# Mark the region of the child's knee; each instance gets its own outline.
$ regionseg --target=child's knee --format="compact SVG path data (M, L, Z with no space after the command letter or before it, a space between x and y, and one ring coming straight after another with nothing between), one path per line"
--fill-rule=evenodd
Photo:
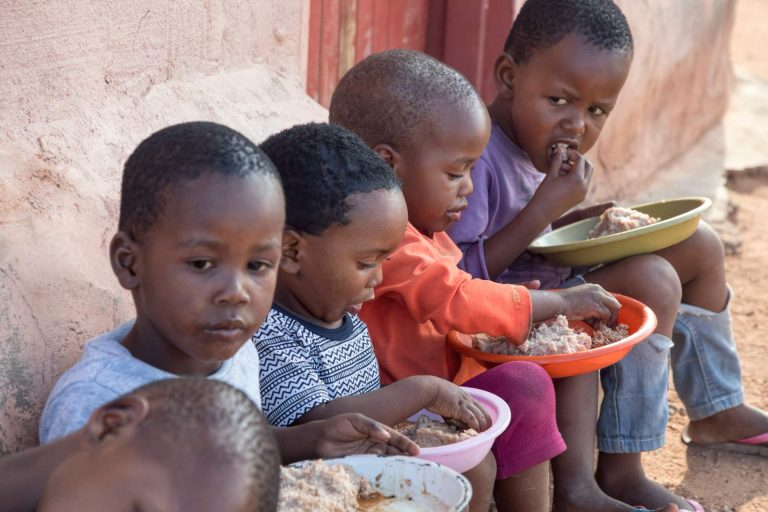
M724 247L722 241L717 233L708 223L701 221L698 226L695 232L688 240L694 254L701 259L703 267L707 267L722 266L724 262Z
M639 300L652 309L659 319L666 318L673 318L677 313L682 297L682 286L678 275L675 269L665 258L652 254L635 257L632 272L632 278L628 280L627 294Z
M542 367L534 363L524 362L503 363L492 370L498 372L498 378L503 380L504 385L493 391L509 404L514 417L517 413L527 415L532 419L546 413L549 403L554 409L555 397L554 388L550 377Z

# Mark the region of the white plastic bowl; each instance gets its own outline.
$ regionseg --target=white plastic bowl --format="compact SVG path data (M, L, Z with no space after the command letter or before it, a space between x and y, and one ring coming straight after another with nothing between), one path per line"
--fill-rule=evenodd
M386 511L419 512L463 512L467 509L472 496L472 488L467 479L450 468L431 462L403 456L352 455L344 457L324 460L329 465L343 464L349 466L359 475L367 479L373 487L387 497L396 497L396 501L386 506ZM310 461L303 461L291 465L300 466Z
M489 392L475 388L463 387L465 391L478 401L488 412L492 420L492 425L485 431L469 439L437 447L427 448L421 448L417 457L423 459L445 465L460 473L463 473L476 466L489 452L494 441L509 425L511 418L511 412L506 402L499 397ZM440 417L428 411L424 410L409 418L414 421L418 416L425 414L434 419L442 421Z

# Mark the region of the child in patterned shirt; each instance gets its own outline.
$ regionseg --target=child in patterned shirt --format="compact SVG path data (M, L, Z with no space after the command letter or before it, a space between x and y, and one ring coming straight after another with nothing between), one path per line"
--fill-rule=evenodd
M486 410L457 385L435 376L412 376L379 389L379 369L366 326L356 315L363 303L374 298L374 289L382 280L382 264L400 242L407 225L407 209L395 172L358 137L338 126L312 124L294 127L269 138L260 145L277 167L285 187L287 220L274 304L265 323L253 338L261 358L260 379L263 411L274 425L298 424L347 412L362 413L391 426L424 409L458 420L477 430L485 430L491 425ZM537 425L540 440L531 444L544 444L562 450L562 442L555 426L553 408L540 407L541 401L553 401L553 387L546 375L533 374L526 386L532 399L520 399L515 411L523 410L508 430L514 434ZM470 509L488 511L496 475L495 457L489 453L485 460L466 474L474 487Z

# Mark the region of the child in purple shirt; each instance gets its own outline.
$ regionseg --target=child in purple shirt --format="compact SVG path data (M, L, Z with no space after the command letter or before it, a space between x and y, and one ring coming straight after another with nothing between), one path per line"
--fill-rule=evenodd
M469 208L449 233L465 253L465 268L476 276L494 279L540 279L545 286L567 287L568 280L554 280L549 266L530 259L524 248L553 222L565 224L559 217L584 199L591 177L591 166L577 164L596 141L626 79L632 55L632 39L623 16L611 0L576 2L528 0L521 10L494 70L499 92L489 108L494 124L492 141L474 171L475 191L469 198ZM603 285L606 289L639 298L656 312L660 324L647 343L639 344L625 359L601 373L605 394L598 425L598 482L605 493L626 502L658 505L673 500L684 509L697 509L645 478L643 485L626 486L619 481L631 471L643 479L640 452L662 446L666 421L666 375L673 328L675 341L671 354L674 382L691 421L682 437L686 443L748 451L768 456L768 414L744 403L739 360L733 340L728 309L731 295L725 282L722 245L713 230L702 222L693 237L654 254L631 257L602 267L585 275L585 280ZM532 189L508 176L519 173L521 168L541 173L538 188ZM563 157L569 162L570 172L557 172ZM531 274L518 274L520 265L529 266ZM635 401L645 394L647 410ZM506 161L497 155L502 151L511 153ZM658 406L650 407L654 393L658 396ZM515 198L514 202L504 203L502 198ZM518 188L514 194L504 187ZM560 142L568 149L557 149Z
M497 124L493 123L490 139L481 158L475 165L472 175L474 190L470 197L470 205L462 214L461 220L449 229L449 233L465 255L459 266L473 276L512 284L539 281L541 288L557 288L570 276L570 269L547 263L543 257L526 251L509 266L496 276L490 276L485 261L484 239L505 227L528 204L545 176L534 168L528 156L506 136ZM548 225L543 232L552 231Z

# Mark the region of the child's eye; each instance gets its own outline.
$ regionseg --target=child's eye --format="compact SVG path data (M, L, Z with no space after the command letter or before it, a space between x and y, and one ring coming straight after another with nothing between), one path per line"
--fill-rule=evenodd
M272 267L270 263L263 261L253 261L248 264L248 269L249 271L258 273L268 269Z
M369 270L374 268L378 265L375 263L358 262L358 266L360 270Z
M564 98L556 97L548 97L549 102L554 105L559 105L557 106L566 105L568 101Z
M195 260L188 261L188 264L197 270L208 270L214 267L213 261L204 259L199 259Z
M462 174L452 173L448 173L449 179L452 180L459 180L463 178L465 176Z
M589 110L590 114L597 116L605 115L606 113L604 109L600 107L594 106L595 107L590 107Z

